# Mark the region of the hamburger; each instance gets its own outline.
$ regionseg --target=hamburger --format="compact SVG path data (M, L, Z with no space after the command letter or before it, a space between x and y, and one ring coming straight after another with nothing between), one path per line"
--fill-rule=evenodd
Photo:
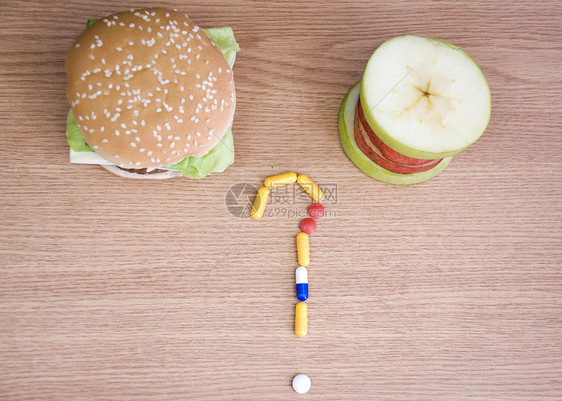
M345 151L355 165L368 175L381 181L396 184L409 184L423 182L437 175L447 167L453 157L476 141L486 129L491 115L491 97L487 81L476 63L458 47L435 39L407 35L391 39L382 44L369 59L361 80L351 88L345 97L340 108L338 121L340 140Z
M96 21L89 20L86 28L73 43L66 58L67 96L71 109L67 118L67 139L71 149L71 162L97 164L117 175L128 178L159 179L182 176L198 179L214 172L221 172L235 161L231 127L235 110L236 98L232 67L238 47L231 28L201 29L182 13L162 8L148 8L117 13Z

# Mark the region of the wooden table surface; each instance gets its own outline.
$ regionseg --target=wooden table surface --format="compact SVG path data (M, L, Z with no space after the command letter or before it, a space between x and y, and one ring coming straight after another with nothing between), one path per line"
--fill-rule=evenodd
M562 4L558 1L425 1L265 2L247 1L147 2L9 1L0 2L0 219L0 398L8 400L136 399L175 400L562 400L562 143L561 136L562 82ZM156 182L119 179L96 166L70 165L64 132L67 106L63 65L67 50L87 20L132 7L164 5L186 12L202 27L232 26L241 48L235 67L238 102L234 125L236 161L226 172L197 181L178 179ZM480 64L492 90L492 119L486 132L477 143L457 156L442 174L424 184L402 187L377 182L357 170L342 151L337 134L337 111L345 93L359 78L372 51L386 39L402 34L436 37L461 46ZM266 176L291 170L302 172L330 189L329 211L311 240L309 335L302 339L294 336L294 270L297 265L294 238L308 202L296 188L277 194L260 222L232 215ZM312 390L303 397L292 392L291 378L302 371L312 377Z

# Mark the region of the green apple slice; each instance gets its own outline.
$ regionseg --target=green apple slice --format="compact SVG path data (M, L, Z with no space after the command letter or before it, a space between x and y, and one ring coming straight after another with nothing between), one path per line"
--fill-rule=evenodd
M339 111L338 122L340 140L345 151L348 156L355 165L367 175L381 181L393 184L411 184L423 182L435 176L445 169L453 157L444 158L437 166L430 170L424 172L405 174L395 173L385 169L374 162L365 155L359 148L355 140L354 133L354 125L355 111L360 93L360 82L352 87L343 100Z
M368 62L363 76L360 95L364 114L369 125L380 139L391 148L404 155L420 159L437 159L453 155L470 145L479 138L486 128L490 118L491 108L490 90L484 76L475 62L464 52L457 47L438 40L413 36L401 36L386 41L374 53Z

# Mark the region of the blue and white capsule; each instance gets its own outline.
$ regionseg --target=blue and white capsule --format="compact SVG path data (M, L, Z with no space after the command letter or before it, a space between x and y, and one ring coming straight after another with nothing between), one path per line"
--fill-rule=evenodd
M308 299L308 276L306 267L299 266L296 270L296 294L299 301L304 301Z

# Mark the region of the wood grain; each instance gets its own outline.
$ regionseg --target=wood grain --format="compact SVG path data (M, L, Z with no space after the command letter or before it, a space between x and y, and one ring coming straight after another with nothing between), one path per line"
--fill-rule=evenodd
M0 3L0 173L1 177L0 308L0 398L8 400L132 399L209 400L468 400L560 400L562 396L562 180L560 111L562 107L562 7L559 1L419 1L263 2L246 0L185 2L15 1ZM234 128L237 162L224 173L198 181L136 182L116 178L96 166L69 165L64 133L67 108L63 65L67 49L89 19L120 10L156 4L181 9L203 27L231 25L242 48L235 67L238 102ZM483 138L456 157L441 175L422 185L398 187L373 181L351 165L338 142L336 120L340 100L359 77L371 52L386 39L403 33L441 38L462 47L479 63L490 84L493 100L492 120ZM337 199L326 204L332 214L319 222L318 233L311 238L309 335L301 340L293 334L295 237L307 201L299 196L269 206L273 215L257 222L232 216L225 207L226 192L236 182L258 186L267 175L291 170L303 172L320 183L337 186ZM290 386L292 376L305 371L312 379L312 389L305 397L295 395Z

